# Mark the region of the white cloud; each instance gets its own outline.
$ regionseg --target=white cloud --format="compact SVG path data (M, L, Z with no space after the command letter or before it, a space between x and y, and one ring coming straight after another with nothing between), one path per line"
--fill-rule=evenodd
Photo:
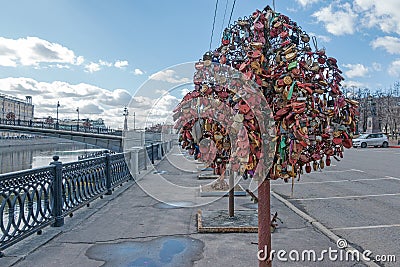
M334 35L338 35L353 34L355 31L355 24L357 15L352 9L350 3L345 3L341 5L337 3L337 11L333 10L333 4L323 8L311 15L316 18L318 22L324 23L326 30L330 33Z
M17 59L17 58L10 55L4 56L5 55L0 55L0 66L11 67L16 67L17 65L16 61Z
M155 89L153 87L153 94L150 94L151 96L136 95L132 98L132 102L129 104L129 109L131 114L134 112L136 115L136 124L140 127L145 127L149 126L153 124L173 124L173 120L172 117L174 108L177 106L181 99L178 94L177 97L174 92L178 92L182 90L175 91L173 90ZM145 93L139 90L138 94ZM148 91L146 89L146 95L147 95Z
M168 69L169 70L161 71L151 75L149 78L153 80L164 81L164 82L173 83L183 83L190 82L190 79L186 77L179 77L174 70Z
M172 95L167 93L163 95L158 99L147 99L151 102L151 106L146 109L137 110L136 115L143 118L142 125L148 126L159 123L161 124L165 123L170 125L172 122L172 110L177 106L180 101L179 99Z
M78 56L76 59L76 60L75 64L78 65L84 64L83 63L85 60L83 56Z
M119 60L115 62L114 65L116 68L123 68L128 66L129 65L128 61L124 60L123 61Z
M52 68L65 69L69 69L71 68L70 65L62 64L53 64L48 66Z
M388 53L393 54L400 54L400 38L396 37L389 36L385 36L383 37L379 37L374 40L371 42L371 46L375 49L381 47L385 49Z
M145 73L143 71L137 68L133 71L134 75L142 75Z
M345 72L345 75L349 78L359 77L363 77L367 75L369 71L368 68L361 64L344 64L343 66L349 69L349 70Z
M390 64L388 71L388 73L392 76L397 77L395 78L400 78L400 59L398 59L394 61Z
M327 43L331 41L331 38L328 36L324 35L316 34L312 32L307 33L311 36L315 36L317 40L317 41L321 41L325 43Z
M27 66L31 66L35 69L51 68L70 69L72 65L80 66L84 64L85 60L84 56L76 56L73 51L57 43L52 43L46 40L41 39L37 37L30 37L15 39L11 39L0 37L0 66L10 67ZM93 73L98 71L105 67L115 67L121 69L128 66L128 61L124 60L118 60L113 63L103 60L99 60L96 62L89 62L83 66L85 72ZM138 75L144 74L138 69L135 73L139 72Z
M142 128L149 125L159 123L172 123L172 111L181 100L169 92L162 90L150 97L144 96L132 96L126 89L116 89L112 91L89 84L84 83L76 84L60 81L55 81L50 83L37 81L30 78L5 78L0 80L0 86L2 93L24 99L26 95L32 95L35 108L35 117L41 117L56 116L56 111L57 101L60 101L59 116L60 119L77 119L77 114L76 110L79 106L80 118L104 119L106 125L115 128L123 128L123 108L127 106L129 111L128 123L129 128L133 128L133 114L135 114L135 123L137 128Z
M101 60L99 60L99 65L109 67L111 67L113 64L109 62Z
M40 63L59 63L75 65L82 60L80 57L76 57L73 51L57 43L53 43L36 37L30 37L15 39L11 39L0 37L0 66L17 67L18 65L29 66L39 66Z
M57 101L60 101L59 115L60 119L68 118L72 119L76 119L76 108L79 107L81 118L87 118L94 119L103 118L108 126L115 128L121 128L123 125L123 107L127 106L132 97L129 92L123 89L116 89L112 91L92 85L83 83L77 84L70 84L66 82L56 81L50 83L37 81L29 78L5 78L0 80L0 87L3 93L24 99L26 95L32 95L35 108L35 117L46 117L50 116L55 117L56 113L56 107Z
M186 95L186 94L190 92L190 90L186 88L185 88L181 90L181 93L182 97Z
M364 86L366 85L358 81L353 81L349 80L347 81L343 81L342 83L342 87L346 87L351 88L353 87L358 88L366 87Z
M100 71L102 68L103 67L112 67L113 65L112 63L102 60L97 61L99 62L90 62L90 63L85 65L85 72L93 73L94 72Z
M363 14L362 23L365 27L376 27L380 28L384 32L389 33L393 32L399 34L400 34L400 5L398 0L354 0L354 9Z
M153 124L173 124L172 115L172 111L178 104L181 100L167 92L162 95L158 94L159 98L153 98L145 96L136 96L132 97L131 101L128 106L129 113L128 124L128 128L133 128L133 115L135 115L135 128L143 128L149 126Z
M382 69L382 65L380 63L374 62L373 61L372 66L373 70L377 71L381 71Z
M85 71L91 73L99 71L101 68L100 69L100 64L92 62L86 65L85 66Z
M305 6L313 4L319 2L319 0L296 0L300 5L304 7Z

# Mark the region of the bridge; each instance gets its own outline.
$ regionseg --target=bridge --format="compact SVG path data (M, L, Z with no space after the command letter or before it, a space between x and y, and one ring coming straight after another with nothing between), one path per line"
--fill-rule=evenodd
M35 122L31 121L13 120L0 120L0 131L4 131L38 135L61 138L89 144L108 149L113 151L122 152L123 148L122 139L122 131L120 131L108 128L92 127L91 126L85 127L77 125L66 125L55 123Z
M118 135L102 134L91 133L85 132L71 131L51 129L41 128L26 126L8 125L0 124L0 131L5 131L21 133L30 134L35 134L45 136L61 138L89 144L101 147L106 148L113 151L122 152L123 148L122 141L123 137Z
M160 133L156 133L131 130L123 133L122 131L109 128L91 127L92 126L85 127L74 125L65 125L54 123L35 122L31 121L13 120L0 120L0 131L13 132L38 135L61 138L89 144L111 150L117 152L122 152L124 147L142 147L147 144L164 141L173 140L170 136L168 139L163 138Z

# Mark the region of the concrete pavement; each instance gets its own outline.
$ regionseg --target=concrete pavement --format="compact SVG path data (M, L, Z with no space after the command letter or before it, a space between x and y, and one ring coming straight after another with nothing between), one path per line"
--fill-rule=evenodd
M205 206L184 208L163 204L144 192L137 183L128 182L114 191L113 195L96 200L87 208L83 208L76 212L72 218L66 218L64 227L57 228L46 227L40 236L32 236L4 251L6 256L0 259L0 266L151 266L257 266L257 233L197 233L196 216L198 209L205 211L228 209L228 198L215 199ZM272 212L278 211L280 217L283 222L272 235L273 250L297 251L301 254L303 250L314 250L318 258L323 250L337 249L337 245L308 222L272 196ZM155 171L162 172L166 179L172 182L181 182L180 186L195 186L210 182L197 179L196 164L190 160L186 160L187 169L183 170L174 167L173 158L168 158L156 163L156 168L141 174L139 184L149 184L148 180L154 179ZM326 253L322 262L304 261L279 261L276 256L272 266L366 266L359 262L330 261ZM250 196L235 198L235 206L236 210L254 209ZM188 158L176 148L167 155L180 157L184 160ZM183 203L194 203L185 199ZM244 187L248 186L248 181L244 183ZM280 256L288 258L288 254Z
M399 266L400 256L400 215L400 168L399 164L400 150L395 148L372 148L364 149L358 148L345 151L343 161L338 162L332 159L332 166L321 172L313 172L302 176L300 181L295 184L293 197L291 193L291 186L283 184L277 180L272 183L272 190L279 194L300 209L310 215L336 234L347 240L348 244L353 244L363 250L371 250L372 256L391 255L396 255L397 262L381 262L385 266Z

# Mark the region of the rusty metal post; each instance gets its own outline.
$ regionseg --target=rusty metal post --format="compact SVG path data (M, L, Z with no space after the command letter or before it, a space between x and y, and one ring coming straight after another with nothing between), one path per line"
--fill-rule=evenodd
M234 217L234 173L230 168L229 173L229 208L229 217Z
M259 251L264 251L260 256L259 260L259 267L271 267L272 265L269 260L271 249L271 233L270 224L271 220L270 215L270 178L266 178L258 185L258 247Z

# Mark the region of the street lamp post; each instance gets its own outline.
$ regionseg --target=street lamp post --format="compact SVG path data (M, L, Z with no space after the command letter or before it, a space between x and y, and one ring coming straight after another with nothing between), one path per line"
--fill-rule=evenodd
M124 131L127 131L128 129L127 122L127 118L129 113L127 107L124 108L124 112L123 114L125 118L124 119Z
M79 107L76 109L78 117L77 126L77 131L79 131Z
M59 110L60 104L58 100L57 104L57 108L56 119L56 130L59 130Z

